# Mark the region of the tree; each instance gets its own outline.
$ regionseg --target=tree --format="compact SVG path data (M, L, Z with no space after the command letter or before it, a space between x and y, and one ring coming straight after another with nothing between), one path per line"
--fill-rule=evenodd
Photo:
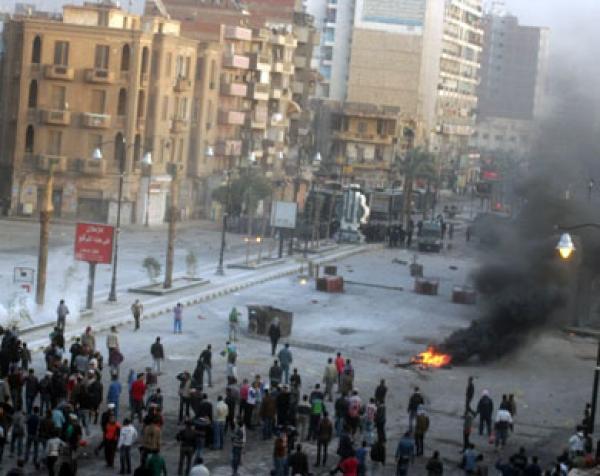
M434 178L436 174L435 159L433 155L420 147L416 147L409 150L405 157L396 157L395 164L399 173L404 176L403 199L403 208L404 226L407 227L410 220L413 188L415 179L421 178L430 179Z
M251 168L244 168L240 176L231 181L229 191L227 185L223 185L213 191L213 198L227 208L226 212L232 215L237 216L246 215L250 219L254 214L260 201L272 195L272 185L269 179L262 174L261 171Z

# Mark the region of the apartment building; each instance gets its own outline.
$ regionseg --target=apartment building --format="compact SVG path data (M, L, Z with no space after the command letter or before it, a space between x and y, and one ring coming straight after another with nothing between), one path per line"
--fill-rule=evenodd
M471 145L481 151L490 153L495 152L504 153L520 159L528 158L537 134L536 121L544 116L547 76L549 30L545 28L520 25L517 17L501 11L491 11L484 16L483 23L485 42L482 55L481 81L478 87L478 117L475 134L471 137Z
M386 187L390 181L391 167L396 156L404 154L408 146L404 141L402 131L407 124L402 118L400 109L396 107L384 106L377 106L365 103L342 103L328 102L326 106L329 110L328 117L331 129L331 158L335 168L336 174L344 184L358 184L365 189L371 190Z
M47 176L52 168L55 176L53 198L55 216L105 222L114 220L117 208L119 176L123 172L122 222L163 221L171 176L169 164L176 163L180 177L185 177L189 138L188 117L192 94L191 83L194 74L196 42L180 37L179 22L160 17L142 17L130 14L110 3L86 4L82 6L65 6L62 15L52 18L42 15L15 16L6 22L3 35L6 51L3 62L0 137L1 194L10 200L11 214L32 215L38 211ZM147 170L141 159L149 151L153 158L152 170Z

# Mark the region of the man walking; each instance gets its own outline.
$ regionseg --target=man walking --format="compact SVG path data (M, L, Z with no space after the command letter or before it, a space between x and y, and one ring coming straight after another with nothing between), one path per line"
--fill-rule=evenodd
M315 466L319 466L322 462L325 467L327 463L328 446L332 438L333 432L333 426L331 420L328 416L327 412L324 412L323 417L319 423L319 426L317 430L317 451L316 462Z
M143 305L137 298L133 304L132 303L131 310L134 320L134 331L136 331L140 329L140 322L143 311Z
M182 323L183 311L183 307L181 303L177 303L173 311L174 325L174 333L177 334L177 333L181 334L182 332Z
M491 434L492 425L491 424L494 405L492 399L490 398L488 390L483 390L482 395L478 403L476 412L479 416L479 434L483 436L484 425L486 428L487 437Z
M241 419L238 419L237 424L232 436L232 468L233 472L232 476L239 476L238 470L241 462L242 451L245 445L246 439L245 429Z
M120 474L131 474L131 448L136 441L138 437L137 431L129 419L127 417L123 422L123 426L120 431L118 445L120 460Z
M422 405L417 409L417 414L415 426L415 436L416 456L423 456L424 450L424 437L429 428L430 421Z
M70 312L68 308L63 299L61 299L58 306L56 311L57 315L57 326L60 331L64 332L66 324L66 317Z
M469 411L472 412L471 405L474 395L474 390L475 392L473 380L475 380L474 379L471 375L468 380L468 383L466 389L466 396L465 411Z
M329 401L333 401L333 387L337 380L338 373L335 365L332 358L329 358L326 366L324 370L323 378L323 382L325 386L324 396L327 396Z
M192 459L195 451L196 441L196 433L190 420L185 421L185 428L180 431L176 436L177 441L180 443L180 451L177 476L182 476L184 463L185 461L185 475L188 475L191 467Z
M223 398L220 394L217 399L217 403L215 407L215 416L213 426L213 449L218 450L223 450L223 442L225 430L225 426L229 411L228 405L224 402Z
M424 400L422 395L421 395L419 387L415 387L414 391L409 400L408 408L409 420L409 425L408 432L412 434L414 421L416 419L417 413L419 406L424 404Z
M281 336L281 331L278 319L274 319L271 323L269 327L268 332L270 338L272 351L272 356L274 356L276 352L277 344Z
M207 373L208 377L208 386L212 388L212 346L209 344L201 353L198 360L202 367L202 371Z
M289 374L290 366L293 361L293 357L291 352L289 348L289 343L286 343L282 349L278 353L279 360L283 374L284 382L287 386L289 383Z
M165 357L164 354L164 348L160 340L160 337L156 337L155 342L151 345L150 352L153 359L153 368L155 372L159 375L161 374L161 364Z
M234 306L229 315L229 341L234 342L238 341L239 322L240 314Z

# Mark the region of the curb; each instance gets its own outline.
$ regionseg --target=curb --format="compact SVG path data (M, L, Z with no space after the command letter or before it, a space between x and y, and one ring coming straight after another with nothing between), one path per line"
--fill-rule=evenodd
M240 282L214 290L196 298L184 300L182 303L184 307L188 307L219 298L240 290L297 273L305 267L305 262L300 263L296 262L293 268L284 270L254 279L250 279L244 282ZM377 250L379 246L364 246L357 248L345 250L331 256L325 256L312 260L321 264L325 262L346 258L361 253ZM118 317L108 321L103 321L94 326L95 332L101 332L109 330L112 327L121 327L128 323L133 322L133 318L127 314L127 316ZM158 308L150 311L143 316L143 320L157 317L172 312L174 305L172 304L165 307L158 306ZM48 340L46 338L28 342L29 349L33 352L43 351L48 345ZM76 337L80 336L87 326L84 321L82 326L74 330L65 332L65 343L73 341ZM38 325L19 331L19 337L26 336L29 332L47 327L52 327L53 322Z

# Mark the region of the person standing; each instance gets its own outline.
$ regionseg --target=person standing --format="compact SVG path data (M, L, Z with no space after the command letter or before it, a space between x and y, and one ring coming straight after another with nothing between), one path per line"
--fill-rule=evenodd
M140 323L143 311L143 304L137 298L133 304L132 303L131 310L134 320L134 331L136 331L140 329Z
M82 348L86 348L91 355L95 352L96 348L96 344L95 337L90 326L88 326L84 332L81 337L81 342Z
M327 462L328 447L333 435L333 426L327 412L325 412L320 422L317 431L317 449L316 462L315 466L318 467L322 462L325 467ZM322 460L320 459L322 454Z
M475 390L474 385L474 379L471 375L468 379L468 383L466 389L466 397L465 410L468 411L472 412L471 403L473 399Z
M191 392L192 386L191 388L192 381L190 373L188 371L184 371L176 377L179 381L179 388L178 392L179 396L179 417L178 421L180 425L183 421L184 417L184 409L185 411L185 417L189 418L190 414Z
M271 367L269 371L270 386L273 388L280 385L282 377L282 369L279 365L278 360L274 360L274 364Z
M238 470L241 464L242 452L245 445L246 440L246 436L245 429L242 422L241 418L238 418L235 430L233 431L232 440L232 458L231 463L233 472L232 476L239 476Z
M469 447L470 443L470 436L472 431L473 419L473 413L467 408L463 417L464 420L463 425L463 452Z
M422 405L418 408L416 417L415 428L415 436L416 456L423 456L424 452L424 437L429 428L430 421Z
M289 376L290 366L293 361L293 357L291 352L289 348L289 343L285 343L284 347L279 351L278 356L281 367L283 374L284 383L287 385L289 384Z
M265 389L263 398L260 406L259 415L262 421L263 425L263 432L262 434L263 440L268 440L272 438L272 433L276 412L276 402L274 397L270 393L268 389Z
M150 457L146 460L145 466L149 471L149 476L160 476L162 475L167 476L167 471L166 464L164 459L158 450L152 451Z
M229 341L234 342L238 341L239 323L240 314L236 308L237 307L233 307L229 314Z
M110 407L111 403L114 407L115 418L118 418L119 414L119 406L120 396L122 391L122 387L118 379L117 375L113 374L111 377L111 382L108 389L107 396L107 403ZM97 411L94 419L97 421Z
M332 358L329 358L326 366L324 370L323 379L323 383L325 386L324 396L328 396L328 401L333 401L333 387L337 379L338 372Z
M408 432L412 434L414 421L416 419L417 413L419 406L424 404L424 400L422 395L421 395L419 387L415 387L414 391L409 400L408 406L407 410L409 415L409 425Z
M335 365L337 370L338 376L338 393L342 392L341 391L341 380L343 372L345 365L345 359L342 357L340 352L338 352L335 361Z
M225 426L229 411L229 407L228 406L223 399L222 395L219 395L216 402L213 429L213 449L218 450L223 450Z
M180 335L182 332L182 325L183 311L183 307L181 303L177 303L173 311L173 315L174 323L173 325L174 333L175 334L179 333Z
M137 379L133 382L131 390L131 394L133 406L131 410L131 420L134 421L135 415L137 415L141 424L143 417L142 413L143 413L144 396L146 392L146 385L144 381L144 374L142 373L137 374Z
M388 389L387 387L384 379L382 379L379 384L375 391L374 398L375 396L375 401L377 404L381 403L385 403L385 400Z
M414 463L415 449L413 440L411 437L410 432L406 432L403 436L399 441L396 452L396 458L397 468L396 472L397 476L406 476L410 464Z
M115 326L111 326L110 331L107 335L106 340L106 346L109 354L110 356L111 351L120 349L119 348L119 343L118 332Z
M156 337L155 342L151 345L150 352L153 359L153 369L157 374L161 375L161 364L165 357L163 344L161 342L160 337Z
M201 365L203 372L207 373L208 377L208 387L212 387L212 347L209 343L206 348L201 353L199 357L198 361Z
M39 439L40 418L39 413L39 407L34 406L31 414L27 417L26 424L27 434L24 461L28 462L31 449L33 446L33 463L37 470L40 466L38 461Z
M131 474L131 448L136 441L138 437L137 431L129 419L127 417L123 422L123 426L120 431L118 443L118 447L120 459L120 474Z
M58 436L58 431L54 431L52 438L48 439L46 454L46 465L48 469L48 476L55 476L56 472L56 465L62 448L66 447L66 443L61 440Z
M322 413L324 412L324 398L323 393L320 389L320 384L316 383L314 389L311 393L309 398L309 402L311 406L311 412L309 425L308 440L316 438L317 429L318 429Z
M57 328L62 332L64 332L66 324L66 320L67 316L70 312L66 304L65 303L64 299L61 299L58 306L56 311L57 315Z
M372 465L372 475L380 474L379 469L385 467L386 453L386 448L384 442L379 439L378 438L371 448L370 454Z
M271 344L272 356L275 356L277 345L279 340L281 336L281 331L278 319L274 319L271 323L269 327L268 332L270 338Z
M438 451L434 451L433 455L428 461L426 466L427 476L443 476L443 465Z
M114 415L110 415L107 423L105 426L103 435L104 451L106 466L111 468L114 467L114 460L117 447L119 441L121 425L116 420Z
M196 441L196 433L190 420L185 421L185 428L180 431L176 436L177 441L180 443L180 450L177 476L182 476L184 463L185 461L185 475L188 475L191 467L192 459L195 451Z
M296 425L298 433L298 437L301 442L307 439L308 435L307 431L309 427L311 408L311 406L308 400L308 395L304 394L302 399L297 406L297 418Z
M286 468L287 464L287 444L284 431L282 431L276 438L274 442L273 458L274 470L274 476L286 476L287 472Z
M512 418L510 413L507 409L501 408L497 411L495 422L495 433L496 431L495 445L496 449L500 446L505 447L507 439L509 430L512 424Z
M476 412L479 416L479 434L483 436L484 425L486 429L487 436L491 436L492 424L491 426L494 405L492 399L490 398L488 390L483 390L482 395L478 403L477 407Z
M302 449L302 444L297 444L295 452L289 455L288 462L288 466L290 469L292 475L297 476L308 476L309 472L309 467L308 458L306 454Z

